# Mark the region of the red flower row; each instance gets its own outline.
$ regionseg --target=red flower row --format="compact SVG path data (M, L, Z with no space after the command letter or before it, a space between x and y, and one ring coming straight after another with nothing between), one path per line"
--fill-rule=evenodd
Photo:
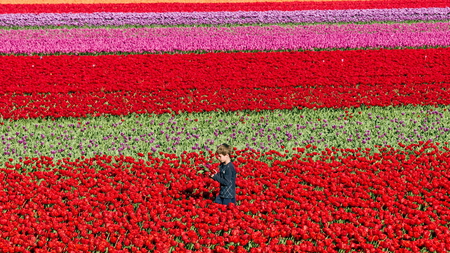
M79 116L105 114L154 113L166 113L183 111L192 112L219 110L233 111L238 110L289 109L295 107L357 107L361 105L383 106L413 104L449 104L450 65L449 67L450 48L436 49L373 50L302 52L241 53L157 55L48 56L4 56L0 58L3 66L0 72L0 101L3 105L0 114L2 118L54 117Z
M40 93L27 95L19 94L0 95L0 117L8 119L32 118L45 117L79 117L108 115L126 115L134 113L153 113L158 114L169 113L213 111L231 111L250 110L254 111L279 109L308 108L344 108L365 106L432 105L450 105L450 93L444 91L450 90L450 83L441 84L387 85L374 86L364 85L350 88L328 87L304 88L286 87L276 88L219 88L188 90L163 90L155 92L142 91L96 92L77 92L44 94Z
M313 1L309 2L305 1L297 2L275 2L253 3L158 3L106 4L13 4L6 4L0 5L0 14L5 13L66 13L70 12L75 13L112 12L205 12L228 11L262 11L279 10L283 11L300 10L357 9L373 9L396 8L418 8L441 7L449 7L450 0L430 0L426 1L418 0L385 0L383 1L333 1L321 2Z
M142 91L179 90L231 88L263 88L300 87L357 87L361 85L428 84L450 82L450 48L433 49L373 50L282 52L185 54L168 55L170 54L76 56L72 55L50 56L1 56L2 67L0 71L0 93L70 92L79 91Z
M103 156L79 160L66 159L55 161L46 157L7 162L0 174L0 225L0 252L39 252L102 251L115 252L126 247L134 252L167 251L171 246L177 253L188 249L207 252L214 248L215 252L244 251L253 247L252 252L261 251L332 252L340 250L372 251L385 249L394 252L402 249L448 252L450 247L449 167L450 151L447 147L438 148L438 144L422 143L397 150L386 148L377 150L327 149L320 152L312 147L294 149L289 156L275 151L261 153L242 150L236 152L238 205L226 207L212 203L211 199L217 194L218 185L209 178L197 173L197 166L210 162L211 154L185 153L179 156L160 153L159 158L152 155L137 154L136 158Z

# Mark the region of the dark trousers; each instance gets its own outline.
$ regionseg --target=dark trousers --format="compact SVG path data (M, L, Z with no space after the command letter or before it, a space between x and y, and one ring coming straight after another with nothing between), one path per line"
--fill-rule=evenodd
M236 203L236 199L234 198L221 198L218 194L216 198L214 201L214 203L223 204L223 205L227 205L231 203L237 204Z

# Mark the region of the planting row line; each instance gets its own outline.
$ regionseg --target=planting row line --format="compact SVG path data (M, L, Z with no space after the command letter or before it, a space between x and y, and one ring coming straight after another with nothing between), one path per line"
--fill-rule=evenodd
M262 12L252 11L246 12L242 11L236 12L177 12L159 13L155 12L147 13L102 12L96 13L66 13L16 14L0 14L0 27L74 26L116 26L135 25L139 26L158 25L170 26L185 25L218 25L231 24L235 25L250 24L270 24L293 23L334 23L343 22L347 23L354 22L390 22L446 20L450 20L450 7L445 8L416 8L394 9L361 9L339 10L316 10L294 11L266 11Z
M0 95L1 106L0 111L1 118L8 119L47 117L79 117L109 115L121 115L149 113L159 114L168 113L215 111L264 110L303 108L342 108L366 106L432 105L450 105L449 83L428 85L421 84L415 85L388 85L376 87L364 85L354 88L319 87L313 88L296 88L290 87L276 88L235 88L184 90L162 90L158 92L140 91L94 92L46 93L20 94L6 94Z
M27 54L38 53L45 54L68 53L128 52L130 53L159 52L200 51L204 52L225 51L252 51L335 49L378 48L413 47L443 47L450 46L450 22L437 22L435 23L353 24L336 25L330 24L287 26L279 26L275 25L265 26L209 27L174 27L111 29L107 28L85 29L0 30L0 53L7 54Z
M292 90L293 94L305 95L300 101L323 104L333 107L351 106L350 102L342 104L341 96L356 96L348 101L382 100L371 104L390 105L399 99L413 99L411 103L419 103L421 98L428 103L432 98L437 103L445 103L446 92L442 92L450 81L450 48L433 49L371 50L325 51L250 53L232 53L141 55L115 55L81 56L66 55L54 56L0 56L1 65L0 72L0 91L3 100L20 103L19 107L24 106L31 100L40 101L46 97L53 102L56 96L61 96L61 103L74 97L87 96L86 91L106 102L116 95L104 92L125 91L135 92L140 99L145 96L154 97L160 96L171 98L169 92L174 92L173 97L192 97L199 107L202 95L212 98L224 94L214 95L214 90L231 89L238 93L249 92L258 98L282 98L291 93L278 93L277 88L281 92ZM338 100L334 104L327 99L316 100L323 96ZM22 92L33 97L14 97ZM53 93L79 92L75 94L55 94ZM165 108L170 101L165 101L161 108ZM230 100L243 99L234 95ZM273 89L273 95L269 94L267 89ZM314 90L315 86L327 88ZM53 94L35 94L49 92ZM347 90L341 87L354 88Z
M107 4L4 4L0 5L0 13L84 13L107 12L198 12L239 11L265 11L278 10L283 11L306 10L328 10L351 9L371 9L418 8L441 7L449 7L450 0L430 0L426 1L418 0L386 0L384 1L311 1L289 2L272 2L256 3L252 2L242 3L139 3L119 4L115 3Z
M286 110L251 112L206 112L189 114L185 113L173 116L169 114L155 115L150 114L142 115L95 117L81 118L61 118L54 120L32 119L13 121L0 121L1 142L0 161L6 161L10 158L45 156L57 158L91 156L106 154L111 155L133 155L137 153L157 152L161 151L179 154L184 151L214 151L216 146L222 143L228 143L240 149L246 148L257 151L282 150L300 146L313 145L323 149L331 146L349 148L370 148L375 145L388 146L397 146L398 141L406 144L430 140L438 142L447 142L450 137L448 105L442 108L406 106L402 107L375 107L360 109L348 109Z
M158 251L162 252L194 250L200 252L330 252L353 251L376 252L384 251L397 252L402 249L413 251L448 252L450 248L450 204L448 170L450 153L441 151L435 143L422 143L398 149L381 149L372 155L366 150L332 148L324 150L304 149L290 150L291 158L279 162L286 155L271 151L262 153L237 150L234 163L237 167L237 205L227 207L213 204L211 200L217 192L218 185L209 178L197 173L198 165L210 162L210 154L184 153L179 156L167 155L164 159L141 153L135 157L115 156L99 156L89 159L68 159L56 160L46 157L9 162L0 171L0 225L0 243L2 252L62 252L79 251L122 252L127 249L136 252ZM265 157L268 162L258 162L257 157Z

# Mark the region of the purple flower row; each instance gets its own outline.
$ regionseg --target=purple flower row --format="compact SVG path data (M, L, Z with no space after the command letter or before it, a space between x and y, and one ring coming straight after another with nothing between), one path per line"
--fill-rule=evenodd
M221 143L229 143L240 150L246 148L260 152L271 150L290 149L294 147L303 147L309 144L316 145L322 150L328 147L349 148L372 148L376 145L386 145L397 146L399 142L410 144L424 141L447 142L450 131L448 121L449 114L448 107L437 109L430 107L408 107L377 107L367 108L360 114L355 113L355 117L347 119L344 109L292 110L251 112L240 116L234 113L208 112L195 114L165 115L143 115L136 119L134 115L84 118L82 123L75 118L60 118L55 121L42 121L38 119L27 119L21 123L0 119L3 124L0 134L0 163L14 157L50 156L56 159L67 157L93 156L102 154L131 156L139 152L145 153L162 151L179 154L184 151L212 151Z
M357 25L353 24L337 25L282 26L212 27L179 27L157 28L105 29L69 29L25 30L0 30L0 53L74 53L123 52L160 52L183 51L221 51L244 50L309 50L317 48L340 48L409 47L440 46L450 46L450 22L442 23L420 23L371 24Z
M60 26L64 25L73 26L109 26L132 25L203 25L240 24L266 24L289 23L312 23L335 22L384 22L389 21L398 22L416 20L424 21L435 20L439 21L450 20L450 8L406 8L402 9L364 9L342 10L317 10L295 11L267 11L263 12L251 11L247 12L243 11L235 12L180 12L158 13L110 13L106 12L94 13L52 13L30 14L0 14L0 26L7 27L42 26Z

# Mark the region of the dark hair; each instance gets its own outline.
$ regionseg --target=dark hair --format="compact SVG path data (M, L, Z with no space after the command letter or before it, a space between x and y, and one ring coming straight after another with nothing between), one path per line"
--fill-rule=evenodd
M232 147L229 145L225 143L222 144L217 147L216 153L219 154L223 155L227 155L231 156L232 151Z

